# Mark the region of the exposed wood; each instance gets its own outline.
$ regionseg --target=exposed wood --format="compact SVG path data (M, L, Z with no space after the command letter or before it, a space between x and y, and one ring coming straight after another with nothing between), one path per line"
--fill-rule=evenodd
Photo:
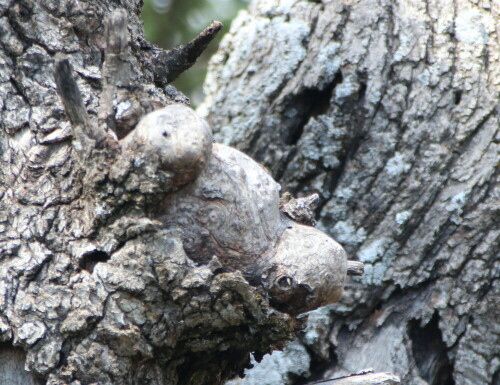
M397 385L401 384L399 377L389 373L368 373L370 374L355 375L347 376L342 378L324 381L314 383L314 384L335 385Z
M371 370L364 370L360 372L335 378L318 381L306 385L315 385L319 384L330 385L397 385L401 384L399 377L394 375L390 373L375 373Z

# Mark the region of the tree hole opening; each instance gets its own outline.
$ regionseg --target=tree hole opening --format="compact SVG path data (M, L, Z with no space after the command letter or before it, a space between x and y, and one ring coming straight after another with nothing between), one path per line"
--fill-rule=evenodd
M409 324L408 334L411 341L413 354L420 376L431 385L455 385L453 378L453 368L448 358L446 345L443 340L441 331L439 328L439 316L436 311L432 318L426 325L422 327L419 320L412 320Z
M343 79L341 71L338 71L336 75L332 81L321 89L313 88L304 89L302 92L295 96L289 101L289 105L296 109L296 115L284 122L282 129L284 134L283 140L286 145L295 145L302 136L305 127L310 119L322 115L327 114L334 89L338 84L342 83Z
M101 262L105 262L110 259L110 255L103 251L97 250L93 250L93 251L86 253L82 256L80 260L79 265L82 269L86 270L92 273L97 263Z

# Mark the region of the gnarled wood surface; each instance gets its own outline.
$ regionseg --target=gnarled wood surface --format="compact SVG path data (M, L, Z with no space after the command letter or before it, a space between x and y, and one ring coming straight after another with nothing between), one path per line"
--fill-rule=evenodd
M143 115L166 105L173 111L188 109L173 105L172 89L162 90L170 72L168 65L157 73L158 59L170 56L145 42L139 17L141 1L121 1L122 10L113 11L117 2L37 1L0 1L0 173L0 383L89 384L219 384L248 367L250 351L261 356L291 339L299 323L293 318L272 308L264 290L252 286L239 270L227 271L215 257L198 264L186 255L182 242L182 228L169 229L155 217L161 202L197 177L210 159L212 140L207 125L193 114L168 116L156 113L147 116L134 133L128 134ZM187 139L188 147L175 147L175 156L165 152L169 140ZM152 135L143 127L151 121L160 128ZM191 130L180 135L174 130L181 124ZM175 52L174 61L186 60L180 49ZM190 45L187 63L191 61L196 47ZM103 20L107 20L106 35Z
M200 110L209 119L218 140L241 149L268 167L286 190L298 195L317 192L321 197L317 211L319 225L341 243L350 255L365 263L366 275L350 284L342 305L310 317L318 326L311 324L303 339L307 349L298 361L307 364L286 366L287 358L274 366L284 368L278 384L309 371L317 377L329 378L368 367L400 375L404 384L488 385L500 382L499 360L500 333L498 328L500 287L499 279L499 189L500 7L497 1L438 0L282 1L255 0L233 23L211 65L206 84L207 100ZM246 383L262 383L262 377Z

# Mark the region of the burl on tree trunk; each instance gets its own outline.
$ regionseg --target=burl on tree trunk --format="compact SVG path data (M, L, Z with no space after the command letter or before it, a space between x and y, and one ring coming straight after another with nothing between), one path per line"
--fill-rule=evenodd
M173 103L160 88L144 85L133 52L129 52L127 12L117 9L106 20L103 71L80 64L77 73L87 80L76 82L70 62L76 57L42 46L24 47L36 63L17 69L11 80L21 105L11 111L19 114L26 107L30 120L46 99L30 99L31 82L43 81L51 108L37 111L44 123L53 117L52 126L40 131L34 126L9 127L5 121L0 143L2 154L0 232L0 306L1 356L0 373L11 383L90 384L218 384L241 373L248 364L251 351L257 358L289 341L300 324L294 316L340 299L347 274L362 274L362 263L348 262L343 248L324 233L299 222L310 222L316 198L286 199L279 211L279 186L258 163L236 150L213 142L210 127L187 106ZM152 76L156 86L172 80L184 66L188 66L220 27L216 22L185 47L153 56L152 63L163 60L164 68ZM33 18L47 16L49 23L60 24L41 5L18 3L8 9L10 21L20 29ZM48 78L32 76L29 70L46 74L54 53L54 83ZM56 88L71 126L59 127L65 119L54 94Z

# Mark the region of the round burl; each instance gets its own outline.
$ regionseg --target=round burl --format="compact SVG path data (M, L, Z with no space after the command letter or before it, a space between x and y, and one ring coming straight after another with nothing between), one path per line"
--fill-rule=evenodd
M159 170L172 172L174 184L180 186L192 181L206 165L211 155L213 141L211 131L206 122L202 119L190 108L181 104L173 104L148 114L143 117L132 132L122 141L122 147L129 149L136 148L147 154L153 159L159 159Z
M167 196L158 211L159 218L170 227L182 228L184 249L193 260L203 262L210 260L212 256L216 255L224 267L230 270L241 270L249 277L253 277L264 260L268 260L286 225L279 211L279 186L262 167L247 156L232 148L214 143L212 155L206 167L193 182L175 193Z
M325 234L315 228L298 224L279 212L279 195L280 187L272 178L265 169L243 153L224 145L214 144L212 154L206 166L195 180L175 193L167 196L158 209L158 216L168 227L181 229L184 249L192 259L201 263L206 263L216 256L224 268L230 271L240 270L251 283L263 287L269 295L274 307L291 314L298 314L340 300L347 272L347 259L343 248Z
M272 305L282 311L292 314L297 314L339 301L342 295L344 285L347 272L347 262L346 253L340 245L321 231L312 227L302 225L288 221L289 225L282 234L277 248L267 263L261 266L262 272L261 277L264 286L271 295Z

